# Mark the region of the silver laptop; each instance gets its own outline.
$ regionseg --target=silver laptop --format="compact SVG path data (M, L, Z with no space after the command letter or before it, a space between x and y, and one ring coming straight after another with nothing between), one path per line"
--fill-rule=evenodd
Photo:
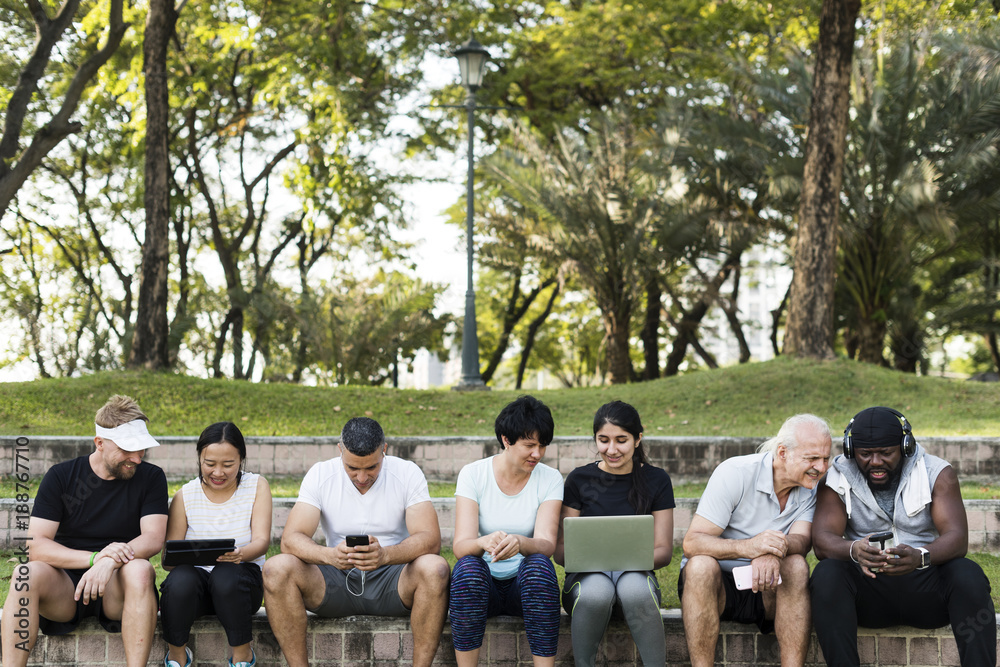
M652 515L568 517L563 520L564 543L565 572L634 571L652 570L654 563L654 521Z

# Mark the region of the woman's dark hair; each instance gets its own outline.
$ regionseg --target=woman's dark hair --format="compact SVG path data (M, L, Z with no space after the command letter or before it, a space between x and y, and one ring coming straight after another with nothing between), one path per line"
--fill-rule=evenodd
M247 452L244 437L238 427L233 422L217 422L204 429L199 438L196 446L198 457L198 479L202 481L200 454L207 446L222 442L230 444L238 450L240 458L240 465L237 475L237 487L240 484Z
M500 446L504 450L503 437L511 444L522 438L536 437L542 446L547 446L551 443L554 433L554 423L550 409L539 400L529 395L523 395L505 406L495 420L495 433Z
M617 426L631 435L638 443L632 458L633 466L630 474L631 486L627 499L637 515L649 514L652 506L652 495L646 487L644 476L640 472L641 467L649 463L641 441L643 428L639 414L635 408L629 404L621 401L613 401L602 406L595 414L593 427L595 438L598 432L607 423Z

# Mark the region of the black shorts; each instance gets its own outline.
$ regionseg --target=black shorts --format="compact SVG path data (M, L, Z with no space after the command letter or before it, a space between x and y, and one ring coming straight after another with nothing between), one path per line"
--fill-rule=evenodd
M721 575L726 597L723 611L720 616L720 620L756 625L763 634L773 633L775 620L766 618L766 613L762 592L754 593L751 589L741 590L736 588L735 580L731 572L722 571ZM681 569L677 587L679 598L683 599L684 570Z
M46 635L54 636L67 634L75 630L83 619L92 616L97 617L98 621L106 631L116 633L121 631L121 622L110 619L104 615L102 606L103 598L98 598L85 604L82 599L77 601L75 616L69 621L63 622L50 620L40 615L39 620L39 629ZM67 569L63 570L70 578L75 589L87 569Z
M83 619L91 616L96 617L101 626L108 632L121 633L121 621L108 618L103 611L103 598L99 597L85 604L82 599L77 601L76 613L70 621L63 622L53 621L39 615L39 628L43 634L50 636L64 635L74 631ZM75 589L87 569L65 569L64 571L70 578ZM159 600L158 592L154 585L154 592Z

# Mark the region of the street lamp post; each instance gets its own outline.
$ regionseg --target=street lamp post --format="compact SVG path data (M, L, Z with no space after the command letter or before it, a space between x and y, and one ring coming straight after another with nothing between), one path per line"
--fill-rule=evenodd
M476 108L475 92L481 86L485 64L489 57L488 51L471 36L469 40L453 52L459 62L462 81L467 90L465 106L467 112L468 132L467 218L466 222L467 242L467 286L462 345L462 377L460 383L452 388L456 390L466 390L489 389L481 378L479 370L479 356L476 317L473 266L474 260L473 227L474 206L473 199L474 173L474 116Z

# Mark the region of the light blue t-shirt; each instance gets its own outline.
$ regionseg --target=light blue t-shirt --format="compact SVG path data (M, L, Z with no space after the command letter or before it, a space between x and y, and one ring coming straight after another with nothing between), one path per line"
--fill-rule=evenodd
M493 471L493 456L469 464L462 468L458 476L455 495L471 499L479 504L479 537L499 530L507 533L533 537L537 512L540 505L549 500L563 500L563 479L558 471L542 463L536 465L523 489L514 496L505 495L498 486ZM524 556L520 553L507 560L492 562L490 554L484 554L483 558L487 563L494 578L501 580L516 576L518 567Z

